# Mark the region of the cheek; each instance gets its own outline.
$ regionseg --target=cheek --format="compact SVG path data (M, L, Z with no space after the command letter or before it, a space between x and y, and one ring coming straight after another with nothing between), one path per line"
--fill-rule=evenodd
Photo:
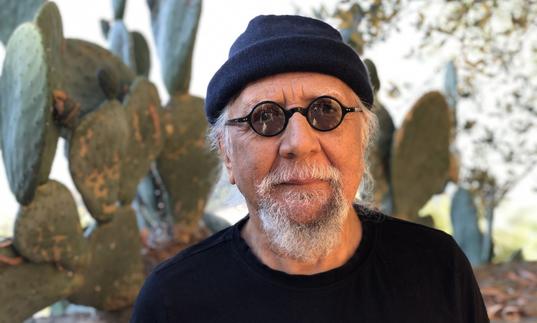
M233 144L233 150L231 164L236 184L247 200L251 202L255 201L255 195L256 185L260 183L269 172L274 161L275 155L272 147L251 138L244 138L244 139Z
M346 198L351 201L353 201L364 173L364 152L362 148L362 143L361 136L356 129L349 130L352 135L342 136L338 136L331 142L326 144L325 147L326 154L333 166L340 170L342 177L343 188Z

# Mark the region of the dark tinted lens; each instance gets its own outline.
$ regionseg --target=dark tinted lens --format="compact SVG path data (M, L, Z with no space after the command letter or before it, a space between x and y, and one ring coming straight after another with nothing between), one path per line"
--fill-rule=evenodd
M260 104L255 107L252 113L251 118L251 124L253 129L259 134L266 136L271 136L276 134L280 132L283 128L285 124L285 115L283 109L275 103L270 102L266 102Z
M307 118L312 126L317 129L325 131L333 129L339 125L341 121L342 117L342 108L336 100L329 98L322 97L317 99L311 103L309 109Z

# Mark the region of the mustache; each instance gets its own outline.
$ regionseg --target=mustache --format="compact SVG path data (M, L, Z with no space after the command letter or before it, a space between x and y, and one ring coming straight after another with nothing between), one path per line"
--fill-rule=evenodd
M330 182L332 184L339 184L341 181L341 174L339 170L333 166L329 165L307 164L301 165L294 164L290 165L281 166L272 170L268 174L257 187L258 194L263 195L271 191L276 186L283 183L294 181L319 180Z

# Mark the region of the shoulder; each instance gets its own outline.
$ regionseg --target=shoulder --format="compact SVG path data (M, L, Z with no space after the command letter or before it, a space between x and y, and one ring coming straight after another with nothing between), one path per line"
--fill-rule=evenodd
M222 262L229 257L229 253L226 249L230 248L229 244L232 239L233 226L221 231L201 242L189 247L157 266L147 277L135 303L132 322L161 322L153 317L167 315L173 307L173 300L187 299L188 295L205 283L203 279L212 273L217 273ZM161 321L168 321L163 317Z
M451 267L455 266L455 261L466 261L466 258L451 235L440 230L389 216L374 210L366 209L362 207L356 210L361 213L361 217L368 227L375 231L375 250L382 255L387 255L395 259L400 258L406 262L413 261L421 262L426 261L442 262Z
M171 276L181 275L190 268L208 265L213 262L218 262L218 259L222 258L226 252L223 250L230 248L230 244L232 239L234 226L232 226L216 233L206 239L183 250L174 256L160 264L154 269L151 275L164 279Z

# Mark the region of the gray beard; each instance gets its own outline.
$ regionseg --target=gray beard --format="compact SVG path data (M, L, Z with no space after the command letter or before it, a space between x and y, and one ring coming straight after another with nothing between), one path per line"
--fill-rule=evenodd
M344 199L339 172L333 168L328 171L329 175L318 175L319 169L314 169L310 172L306 170L310 177L329 179L330 186L332 190L327 198L323 192L314 191L300 192L286 192L282 202L271 197L271 184L262 183L257 190L261 200L258 207L258 214L261 224L262 230L266 236L271 250L280 256L306 263L313 263L326 256L340 243L343 224L347 216L350 205ZM293 213L300 209L300 205L307 205L311 203L317 203L323 199L325 200L316 215L312 216L310 220L303 222L295 222ZM292 170L286 170L283 175L277 173L276 178L285 178L286 174L292 173Z

